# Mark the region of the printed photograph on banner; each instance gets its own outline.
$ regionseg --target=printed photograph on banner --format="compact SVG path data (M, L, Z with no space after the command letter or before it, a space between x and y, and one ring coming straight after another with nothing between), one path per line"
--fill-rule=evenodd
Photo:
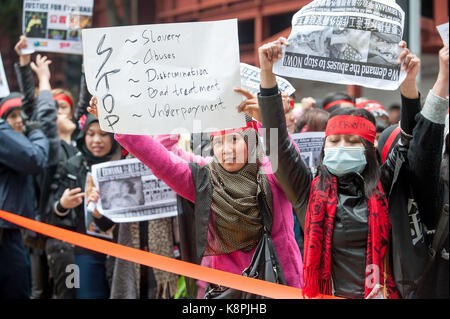
M47 18L48 12L24 11L25 30L24 34L29 38L46 38L47 24Z
M28 46L30 50L74 54L82 54L81 35L80 30L91 26L94 0L75 0L71 1L67 0L23 0L23 33L28 37Z
M85 75L89 92L98 99L98 115L101 128L106 132L141 135L208 132L245 126L244 115L235 111L244 98L233 89L241 86L237 19L230 20L184 23L175 23L82 29L82 35Z
M103 231L97 226L95 222L95 218L100 218L101 216L96 208L92 209L86 202L84 199L85 224L87 234L89 234L98 237L109 239L113 239L113 227L107 231ZM88 173L86 179L85 194L85 198L88 198L93 190L97 188L90 173ZM95 213L98 216L94 217Z
M298 11L292 18L292 31L288 38L289 46L283 48L283 58L275 63L274 70L278 75L346 85L359 85L371 88L394 90L398 88L406 75L396 61L401 50L398 44L402 39L405 15L401 8L393 1L381 0L368 0L355 5L351 2L339 1L314 0Z
M301 133L291 134L291 137L298 147L300 151L300 154L306 166L310 168L311 172L315 175L319 161L325 138L325 132L303 132Z
M2 98L9 95L10 93L10 92L6 76L4 66L2 60L1 53L0 55L0 98Z
M149 220L177 216L177 211L176 194L162 181L152 174L151 170L137 159L123 159L125 160L114 161L97 164L92 166L93 183L99 187L100 197L97 207L100 213L117 223Z

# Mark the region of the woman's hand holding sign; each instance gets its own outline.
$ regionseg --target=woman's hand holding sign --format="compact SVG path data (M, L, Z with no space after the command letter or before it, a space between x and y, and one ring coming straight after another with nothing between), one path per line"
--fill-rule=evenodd
M89 113L97 118L98 118L98 112L97 108L98 100L94 95L91 99L87 108L87 110Z

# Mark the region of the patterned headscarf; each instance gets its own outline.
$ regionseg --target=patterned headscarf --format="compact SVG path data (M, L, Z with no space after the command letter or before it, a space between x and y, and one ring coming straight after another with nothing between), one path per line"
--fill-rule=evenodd
M263 196L271 213L273 213L272 195L267 177L263 171L262 160L265 155L257 133L254 129L247 129L238 133L247 142L248 158L246 165L237 172L228 172L218 163L217 159L208 164L213 188L211 215L211 221L208 227L208 245L204 255L214 255L225 254L240 250L247 252L252 250L257 244L262 236L263 226L258 200L258 196Z

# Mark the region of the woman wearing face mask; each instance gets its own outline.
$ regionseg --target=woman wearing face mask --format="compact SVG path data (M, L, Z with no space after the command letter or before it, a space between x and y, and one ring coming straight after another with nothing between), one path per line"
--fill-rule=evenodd
M301 288L302 284L301 270L302 266L301 256L294 236L293 227L292 208L284 194L271 170L270 163L263 155L262 145L254 128L250 126L244 128L213 133L212 148L214 157L207 159L197 158L195 163L191 163L169 151L155 139L148 136L124 135L115 134L115 139L126 149L152 170L155 175L162 180L179 195L194 205L195 221L180 222L181 254L184 260L200 264L203 256L210 256L210 267L240 275L249 265L256 247L262 235L263 227L261 212L263 203L268 207L269 213L273 216L271 236L288 286ZM96 99L92 99L90 112L96 113Z
M120 147L111 134L101 130L97 119L91 115L86 116L80 123L82 129L77 139L77 145L80 152L67 161L61 182L55 197L60 199L54 203L54 213L61 218L68 218L71 214L75 215L76 225L76 231L85 234L88 225L85 225L84 206L84 200L87 206L90 202L97 202L99 197L99 192L95 189L88 194L85 193L86 179L87 173L90 172L92 165L108 161L120 160L122 156ZM106 256L77 246L75 248L75 263L80 267L80 285L76 292L76 299L104 299L109 298L109 289L107 281L105 265L106 261ZM101 215L95 210L93 215L96 224L101 230L105 231L110 229L114 225L112 221Z
M388 215L386 194L390 185L388 178L380 183L380 175L392 175L396 152L392 153L386 164L380 167L377 161L374 145L376 133L374 116L364 109L346 108L337 110L331 114L326 127L326 137L317 176L312 180L309 172L286 132L280 98L272 69L273 63L281 57L281 46L288 44L285 38L263 45L259 50L261 69L261 92L259 96L263 128L278 128L278 157L271 161L278 161L278 169L276 175L287 196L296 210L305 231L304 260L304 294L309 297L313 297L319 293L331 294L347 298L399 298L389 267L384 262L389 241L390 221ZM402 41L403 50L398 59L398 64L410 53Z

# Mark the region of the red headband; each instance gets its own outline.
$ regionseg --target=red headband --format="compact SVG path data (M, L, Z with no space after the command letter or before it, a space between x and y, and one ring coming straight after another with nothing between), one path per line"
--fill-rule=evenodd
M395 140L400 133L400 128L398 125L391 133L386 142L383 148L382 153L382 163L384 163L385 162L390 149Z
M19 97L17 98L13 98L6 101L0 106L0 118L3 117L3 116L9 109L17 107L21 107L22 101L23 100Z
M375 125L370 121L364 118L358 116L348 115L340 115L332 117L328 122L325 133L326 137L330 135L356 135L361 137L374 144L376 133Z
M347 100L338 100L331 102L325 105L323 109L326 110L331 107L339 104L346 103L352 103L350 104L355 105L355 103L351 101Z
M212 136L212 137L225 135L228 134L234 133L241 132L248 129L253 129L257 131L258 133L258 123L257 121L253 121L251 122L247 122L247 126L239 128L232 129L219 131L213 132L209 134Z
M59 101L58 100L67 102L70 106L72 110L73 106L73 103L69 97L62 93L58 94L57 94L53 96L53 100Z

